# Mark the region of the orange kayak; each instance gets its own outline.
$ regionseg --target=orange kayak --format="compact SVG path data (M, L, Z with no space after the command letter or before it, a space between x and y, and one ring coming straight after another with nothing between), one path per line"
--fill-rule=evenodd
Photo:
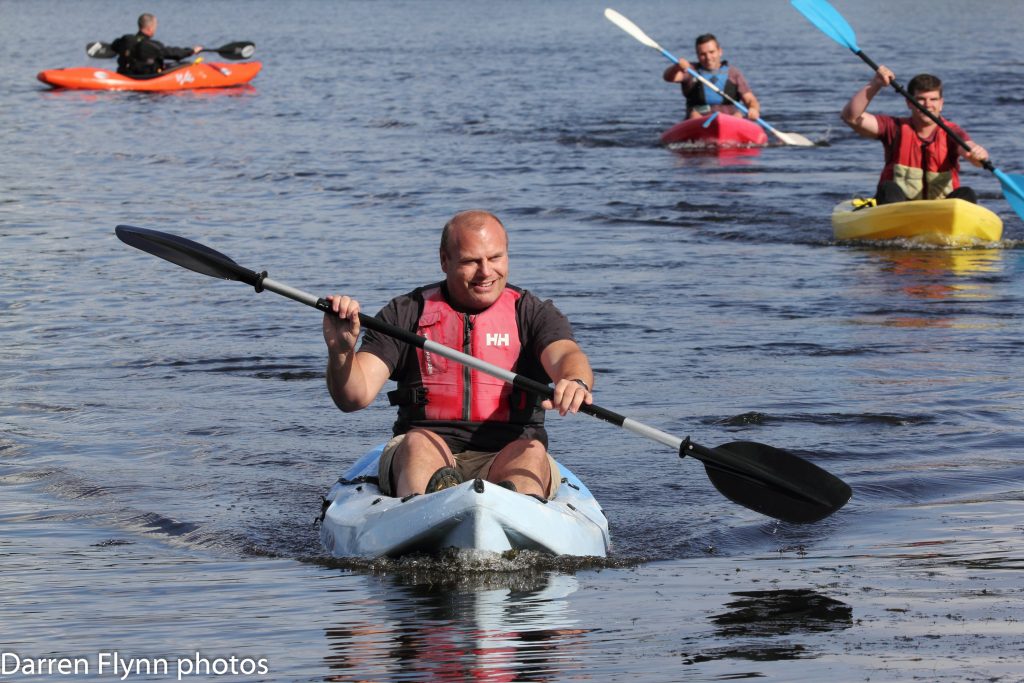
M750 120L730 115L711 114L700 118L684 120L666 131L661 138L662 144L699 147L736 147L763 146L769 142L764 128Z
M122 75L110 70L88 67L75 67L42 71L37 76L38 80L56 88L87 90L173 91L207 88L224 88L248 84L258 73L262 66L261 62L228 63L196 61L171 69L153 77L139 78Z

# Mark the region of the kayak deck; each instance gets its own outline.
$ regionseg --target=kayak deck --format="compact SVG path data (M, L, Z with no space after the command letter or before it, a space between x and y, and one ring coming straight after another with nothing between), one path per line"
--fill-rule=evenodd
M857 200L848 200L840 203L833 209L832 222L834 236L837 241L874 241L902 239L939 246L970 246L975 244L998 242L1002 237L1003 221L993 212L977 204L959 199L941 199L937 200L919 200L856 208Z
M554 498L546 502L514 492L482 480L474 480L431 494L401 499L382 495L375 482L382 445L362 457L329 491L319 534L324 547L335 557L395 557L416 552L431 553L447 549L501 553L511 550L528 550L546 554L605 557L610 545L607 520L591 493L571 472L561 465L562 483Z
M197 89L234 87L248 84L262 69L262 62L229 63L196 61L169 70L155 77L135 78L106 69L87 67L75 67L42 71L37 76L38 80L55 88L83 90L173 91Z
M768 141L767 133L761 125L747 119L731 115L714 113L700 118L684 120L664 132L661 137L661 142L675 149L691 147L698 149L705 148L756 147L767 145Z

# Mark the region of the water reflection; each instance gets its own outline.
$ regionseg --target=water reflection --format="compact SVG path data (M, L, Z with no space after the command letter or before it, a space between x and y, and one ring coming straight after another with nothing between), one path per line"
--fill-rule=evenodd
M48 98L78 102L118 101L130 98L143 99L180 98L199 98L238 97L256 95L259 91L254 85L250 84L221 88L202 88L173 91L137 91L115 90L87 90L56 88L41 89L39 93Z
M445 581L425 583L414 577L368 577L370 597L353 603L345 599L338 603L337 626L325 630L331 653L326 662L332 673L328 680L339 681L399 679L409 681L551 681L582 657L586 630L578 627L565 599L579 588L575 576L554 573L530 574L456 575Z
M726 604L729 611L714 616L710 619L717 627L719 634L726 637L767 637L777 635L789 635L802 632L822 632L847 628L852 625L852 608L847 604L809 589L790 589L769 591L748 591L731 593L736 599Z
M895 295L887 297L891 304L891 309L883 324L889 327L934 327L979 329L991 327L997 323L979 317L980 310L971 307L972 316L966 319L962 314L967 309L953 309L947 306L933 308L932 303L944 302L957 303L994 301L1002 290L1005 272L1005 251L998 249L890 249L868 251L869 260L881 269L883 277L880 281L876 268L867 277L886 288L891 288ZM948 315L955 310L956 315Z
M711 166L720 167L749 165L762 151L763 147L722 147L677 143L666 147L676 155L678 167L706 167Z
M711 648L683 654L683 663L690 664L719 660L778 661L811 657L814 650L813 643L797 641L796 635L811 641L813 635L849 628L853 624L852 607L808 588L766 591L747 591L731 593L736 598L726 604L728 611L709 617L718 638L730 641L738 640L738 644L717 645ZM696 646L707 639L692 641Z
M882 262L883 269L898 275L933 276L950 275L973 275L987 273L1001 273L1004 268L1004 250L998 249L893 249L884 251L875 251L870 253Z

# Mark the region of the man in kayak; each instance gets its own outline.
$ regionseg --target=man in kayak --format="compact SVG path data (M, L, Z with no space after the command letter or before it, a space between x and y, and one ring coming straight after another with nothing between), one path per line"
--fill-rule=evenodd
M895 74L882 64L868 84L855 94L843 108L841 118L862 137L881 140L885 153L885 163L876 192L876 202L880 204L923 199L958 198L977 203L976 193L970 187L960 186L959 161L961 155L980 168L988 157L987 151L972 141L965 131L956 124L944 119L944 123L969 145L969 152L959 145L938 125L909 102L910 117L899 118L866 112L868 106L877 93L895 80ZM940 118L943 105L942 81L931 74L918 74L907 84L907 91L915 100L934 115Z
M555 383L553 400L544 401L497 379L369 329L357 352L356 343L360 330L358 302L345 295L330 296L331 312L324 315L323 332L328 349L327 384L335 404L346 413L364 408L372 402L389 379L397 381L397 389L388 393L390 404L399 406L394 438L386 445L380 461L380 489L389 496L434 492L472 478L486 479L518 492L551 499L561 483L557 466L547 453L547 435L543 425L544 409L556 409L562 416L592 402L593 373L586 356L574 340L570 324L550 300L545 301L507 282L509 268L508 237L502 222L490 212L471 210L456 214L443 228L439 254L444 280L395 298L376 315L382 320L534 380Z
M117 72L129 76L146 76L160 74L164 69L164 60L181 60L202 51L202 45L189 48L168 47L153 39L157 29L157 19L153 14L145 13L138 18L139 31L135 34L127 34L115 40L110 46L118 54L118 65Z
M685 71L691 68L735 100L742 102L749 109L747 117L753 121L760 117L759 103L740 70L722 59L722 51L715 36L709 33L698 36L696 40L696 52L699 64L696 68L684 58L679 59L678 63L667 68L663 74L663 80L672 83L681 83L682 92L686 100L686 118L699 118L713 112L718 112L742 116L738 109L728 101Z

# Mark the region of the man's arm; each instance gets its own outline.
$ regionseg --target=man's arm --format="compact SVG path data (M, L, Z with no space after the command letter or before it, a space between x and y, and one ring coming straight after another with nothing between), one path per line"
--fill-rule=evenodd
M592 404L592 393L575 381L580 380L592 389L594 385L594 376L587 357L575 341L564 339L550 343L541 353L540 360L545 370L555 383L553 400L542 402L544 409L557 409L561 415L578 412L579 408L583 403Z
M159 46L162 58L176 61L180 61L197 53L202 50L202 46L184 47L174 47L166 46L156 41L149 41Z
M360 330L358 302L346 296L332 296L327 298L333 309L325 313L323 323L323 335L328 348L328 359L326 377L327 385L331 396L338 408L345 412L352 412L366 407L374 400L388 379L390 372L386 363L375 355L367 352L357 352L355 348Z
M752 91L743 73L736 66L730 66L728 73L728 81L734 84L738 97L738 101L744 105L748 111L746 115L748 119L753 120L760 118L760 105L758 100ZM731 98L725 97L727 101ZM737 116L741 115L737 112Z
M895 78L894 73L882 64L878 69L870 82L850 99L841 111L841 117L846 124L863 137L875 139L879 138L880 128L877 118L866 111L869 104L879 91L890 84Z
M984 163L989 157L987 150L970 139L961 129L960 136L967 144L970 149L969 151L958 144L957 149L960 156L968 160L976 167L983 167Z
M759 102L753 92L748 90L741 98L743 103L748 109L747 119L755 120L760 118L760 107Z
M673 83L682 83L690 77L686 70L692 68L692 64L683 58L679 58L678 63L670 66L663 72L663 79L668 82Z
M353 412L366 407L373 401L383 387L390 373L385 363L373 354L364 352L334 354L329 352L327 371L327 383L330 394L337 407L344 412Z

